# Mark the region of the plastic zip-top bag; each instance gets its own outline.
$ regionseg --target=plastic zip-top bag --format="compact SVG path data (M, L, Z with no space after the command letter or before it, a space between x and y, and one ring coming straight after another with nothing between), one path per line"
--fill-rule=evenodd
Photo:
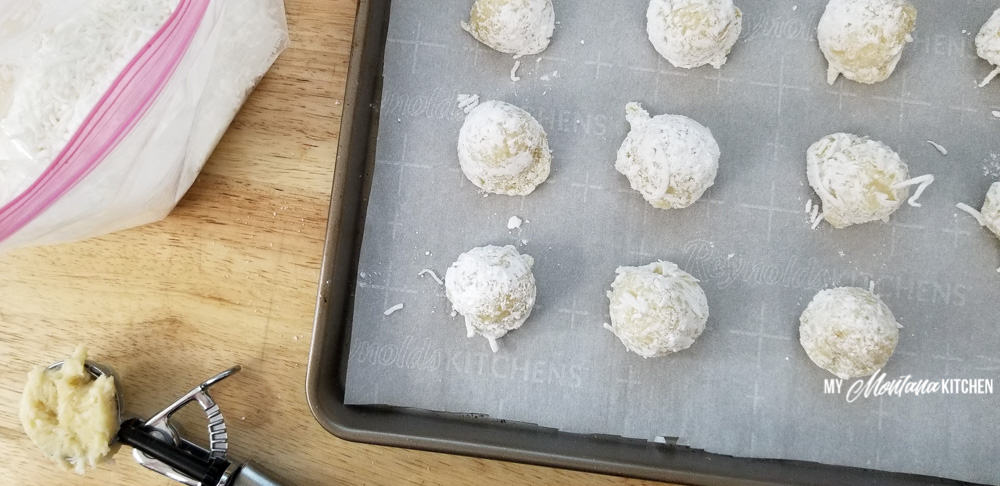
M283 0L0 0L0 250L23 246L71 241L152 222L166 217L190 186L249 93L288 43Z

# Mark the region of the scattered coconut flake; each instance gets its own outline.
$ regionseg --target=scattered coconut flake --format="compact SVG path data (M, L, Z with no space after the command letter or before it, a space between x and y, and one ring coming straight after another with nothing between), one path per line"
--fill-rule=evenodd
M473 110L479 103L480 99L479 95L475 94L457 94L457 101L459 109L460 109L467 114Z
M444 285L443 281L433 270L424 268L418 273L418 277L430 276L438 285Z
M813 200L810 198L807 202L805 208L805 213L807 214L811 214L812 212L813 204Z
M1000 111L996 110L995 110L991 112L991 113L993 117L1000 119Z
M869 282L869 292L874 293L875 285L875 281L870 279Z
M927 140L926 142L936 149L939 152L943 155L946 156L948 155L948 151L945 147L940 144L936 142L931 140Z
M727 255L727 260L730 260L734 258L735 257L735 253L731 253Z
M517 70L520 68L521 64L521 60L516 60L510 72L510 79L512 82L516 82L520 81L521 77L517 76Z
M515 215L510 217L507 223L507 229L510 230L519 229L523 221L522 219Z
M389 316L403 309L404 308L404 304L403 303L399 303L389 308L384 311L384 316Z
M811 227L814 230L818 228L819 224L823 221L824 217L824 213L817 213L816 217L813 219Z
M989 84L996 76L1000 75L1000 67L995 68L977 87L982 88Z
M528 244L528 240L524 239L523 239L520 241L522 246L526 246Z
M933 183L935 179L933 175L929 174L924 175L901 182L891 187L894 189L899 189L915 185L919 185L917 189L911 197L907 201L910 206L915 207L922 207L917 201L929 185Z
M985 221L980 211L977 210L969 206L964 203L958 203L955 207L967 213L976 219L977 223L981 226L985 226Z

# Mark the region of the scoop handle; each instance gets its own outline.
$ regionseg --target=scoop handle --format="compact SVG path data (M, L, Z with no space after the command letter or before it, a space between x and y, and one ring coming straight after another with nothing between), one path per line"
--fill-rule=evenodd
M233 479L225 486L280 486L280 483L268 476L256 465L251 462L247 462L240 467L234 474Z

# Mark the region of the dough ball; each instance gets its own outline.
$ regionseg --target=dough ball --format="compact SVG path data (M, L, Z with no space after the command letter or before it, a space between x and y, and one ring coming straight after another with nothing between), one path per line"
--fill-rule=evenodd
M913 40L910 34L914 30L917 12L914 6L905 0L830 0L819 22L817 33L819 45L829 64L828 81L832 85L840 74L851 80L868 84L882 82L892 74L901 57L904 45Z
M992 184L987 194L985 202L981 212L984 225L1000 239L1000 181Z
M717 174L720 150L710 130L692 119L678 115L663 115L652 117L637 102L626 105L626 113L631 130L617 153L616 170L627 177L632 188L640 193L653 206L660 209L685 208L695 203L714 182Z
M742 12L729 0L651 0L647 12L647 32L649 39L658 53L677 68L694 68L708 64L718 69L726 62L728 54L737 41L742 29Z
M706 295L694 277L680 269L674 263L659 261L640 267L619 267L614 281L609 292L611 325L606 327L618 337L628 350L645 358L658 357L684 350L691 346L704 330L709 315L709 311Z
M521 327L529 316L535 303L536 293L535 280L531 269L535 260L530 256L519 254L515 247L509 246L489 246L474 248L460 255L446 272L445 281L446 294L456 312L464 316L468 337L478 334L486 338L494 352L498 350L496 340L510 331Z
M469 112L459 133L458 154L463 174L475 185L486 192L514 196L528 195L540 184L546 180L550 172L551 156L545 131L535 118L523 109L507 103L493 100L481 103Z
M118 430L118 414L114 381L113 376L103 375L96 378L90 374L85 366L86 348L78 347L70 358L58 369L49 369L38 367L30 371L22 394L19 414L22 425L29 438L42 450L45 455L65 469L71 469L82 475L87 469L95 467L112 453L111 443Z
M482 43L497 51L518 56L538 54L546 49L554 32L555 18L552 0L476 0L471 10L469 21L461 24L462 28Z
M977 55L993 65L1000 66L1000 13L1000 9L997 9L982 27L976 38ZM998 67L981 83L981 87L989 83L996 75L1000 74L1000 67Z
M834 133L813 144L807 151L807 175L809 183L821 199L824 219L837 229L878 220L887 221L909 196L909 187L898 185L908 180L908 167L896 153L883 143L851 134Z
M890 310L878 296L866 289L842 287L821 291L814 297L800 317L800 343L811 360L818 366L843 379L868 376L880 369L887 363L897 345L900 327Z

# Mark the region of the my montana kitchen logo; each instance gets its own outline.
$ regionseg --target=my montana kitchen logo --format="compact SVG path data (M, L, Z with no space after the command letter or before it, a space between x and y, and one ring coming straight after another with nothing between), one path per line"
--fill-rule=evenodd
M885 396L893 397L931 395L994 395L995 383L994 378L961 378L917 379L908 374L897 378L887 379L885 374L880 370L867 379L861 379L850 381L838 378L830 379L824 379L823 394L839 395L843 394L846 401L851 403L861 398L875 398Z

